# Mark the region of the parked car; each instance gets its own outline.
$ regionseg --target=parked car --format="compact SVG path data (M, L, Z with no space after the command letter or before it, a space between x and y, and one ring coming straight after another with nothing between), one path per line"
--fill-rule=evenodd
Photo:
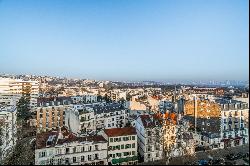
M206 160L200 160L198 161L199 165L208 165L208 161Z

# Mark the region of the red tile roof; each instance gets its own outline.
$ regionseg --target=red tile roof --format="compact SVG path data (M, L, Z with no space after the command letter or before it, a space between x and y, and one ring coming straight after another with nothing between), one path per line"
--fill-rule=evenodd
M104 131L107 135L109 137L126 136L127 135L136 135L137 133L136 134L136 129L133 127L126 127L124 128L119 128L105 129Z

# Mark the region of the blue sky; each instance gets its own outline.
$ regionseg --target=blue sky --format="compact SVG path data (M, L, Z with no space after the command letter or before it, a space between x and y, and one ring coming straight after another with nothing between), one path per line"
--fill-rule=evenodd
M54 75L78 78L121 80L213 80L224 80L228 79L239 80L248 80L249 56L249 4L248 0L14 0L0 0L0 73Z

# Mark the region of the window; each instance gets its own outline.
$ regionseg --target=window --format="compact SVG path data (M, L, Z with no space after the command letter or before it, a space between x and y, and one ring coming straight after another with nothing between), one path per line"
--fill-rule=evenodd
M98 145L95 145L95 150L99 150Z
M112 158L112 154L109 154L109 157Z
M135 151L132 151L132 155L135 155Z
M117 144L116 149L120 150L120 145L118 145Z
M69 162L69 158L65 158L65 164L67 164L68 166Z
M117 158L118 157L121 157L121 153L116 153Z
M131 145L130 144L126 144L125 149L131 148Z
M81 162L84 162L85 158L85 156L81 156Z
M110 138L110 142L113 142L113 138Z
M39 153L39 157L45 157L46 155L46 151L41 152Z
M128 152L124 152L124 156L125 156L129 155Z
M124 145L121 145L121 149L124 149Z
M57 162L58 160L58 165L61 165L62 163L62 159L58 159Z
M99 154L95 154L95 160L98 160L99 158Z
M76 163L76 157L73 157L73 163Z
M92 149L92 146L89 146L89 151L93 150Z
M135 136L132 136L132 140L135 140Z
M207 123L207 126L210 126L210 123Z
M66 148L66 153L69 153L69 148Z
M133 143L132 146L132 148L135 148L135 143Z
M81 147L81 152L84 152L84 147Z
M89 161L93 160L91 159L91 155L88 155L88 161Z

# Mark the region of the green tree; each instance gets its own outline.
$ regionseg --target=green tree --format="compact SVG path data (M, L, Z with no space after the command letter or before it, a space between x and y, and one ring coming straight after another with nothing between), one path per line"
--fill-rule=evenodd
M111 98L106 94L105 95L103 99L108 103L112 102Z
M132 98L133 97L129 94L127 94L126 99L128 101L130 101Z
M31 116L30 108L29 107L29 103L30 103L29 99L24 96L23 97L22 96L17 104L17 120L25 120L25 121L29 119Z

